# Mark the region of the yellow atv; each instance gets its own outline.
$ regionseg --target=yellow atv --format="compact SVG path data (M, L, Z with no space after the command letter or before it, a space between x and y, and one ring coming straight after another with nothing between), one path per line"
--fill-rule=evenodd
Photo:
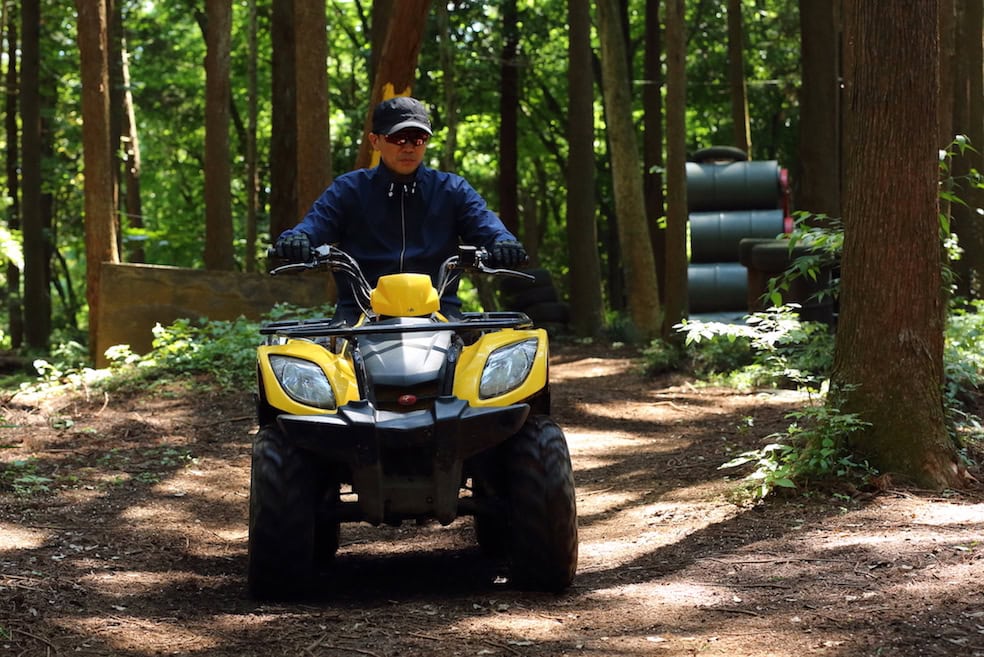
M372 290L355 260L339 249L327 245L315 248L312 262L279 266L271 274L313 269L333 271L350 280L363 313L355 326L340 325L328 319L274 322L263 326L264 344L257 349L259 430L253 442L250 492L248 588L255 598L281 598L309 592L316 568L329 563L338 549L341 522L399 525L402 521L435 519L446 526L462 515L473 515L477 541L487 554L508 559L510 584L524 589L558 591L570 585L577 566L578 538L573 474L565 434L549 417L548 344L546 331L534 328L526 314L511 312L466 313L451 321L439 312L441 291L465 271L524 277L525 273L488 267L486 250L464 246L444 264L436 289L428 275L403 273L381 277Z

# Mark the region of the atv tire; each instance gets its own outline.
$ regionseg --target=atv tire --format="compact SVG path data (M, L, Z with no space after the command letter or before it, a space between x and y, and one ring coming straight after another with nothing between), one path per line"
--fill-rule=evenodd
M473 516L473 523L476 540L484 555L494 558L502 558L508 555L510 542L508 516L504 504L494 504L495 494L488 490L486 485L476 482L474 494L477 499L490 501L483 506L491 507Z
M281 432L275 426L266 426L259 431L253 442L249 510L248 564L247 584L250 594L256 599L279 599L292 598L306 593L312 578L315 547L316 510L320 499L316 467L311 457L287 442Z
M510 505L509 524L511 536L510 553L510 574L513 585L521 589L560 592L570 585L576 571L578 556L578 534L574 479L566 440L560 427L545 416L533 416L510 441L507 465L507 486Z

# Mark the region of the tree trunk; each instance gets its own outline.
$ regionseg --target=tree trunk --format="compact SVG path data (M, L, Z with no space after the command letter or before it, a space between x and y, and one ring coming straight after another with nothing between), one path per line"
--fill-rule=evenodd
M655 266L646 218L641 169L632 117L632 108L626 59L626 48L619 19L618 0L598 0L598 22L602 56L604 98L607 106L608 132L611 148L611 162L615 203L619 230L618 240L621 248L629 312L638 339L648 341L659 334L661 314Z
M447 2L437 3L436 10L437 14L440 45L440 58L442 74L442 85L444 101L443 114L443 126L445 130L445 135L441 159L441 167L443 171L457 172L457 165L455 156L457 145L458 115L458 103L456 83L455 46L451 38L450 19Z
M47 347L51 329L50 268L48 259L47 230L42 209L42 126L41 111L39 29L41 17L39 0L27 0L21 4L21 32L22 36L20 97L22 134L21 171L22 214L21 221L24 257L24 300L25 338L28 346L38 349Z
M399 95L411 95L415 76L418 58L423 39L431 0L402 0L394 3L386 32L387 36L378 63L378 69L375 73L372 91L362 134L366 135L371 131L372 113L377 104L388 98ZM363 138L356 162L355 168L365 168L374 165L376 161L367 138Z
M325 5L324 0L295 0L297 85L298 153L298 200L300 211L305 212L331 182L331 148L329 134L329 110L327 64L327 43Z
M801 55L802 81L799 100L800 114L799 137L799 169L794 179L796 186L795 196L797 209L816 214L839 218L841 214L841 120L839 0L800 0Z
M688 209L686 173L686 33L683 0L666 0L667 100L667 203L665 309L661 335L665 340L674 342L679 340L679 334L672 328L686 317L689 309L687 238Z
M662 27L660 21L660 0L646 0L644 73L645 79L642 95L644 111L644 190L646 201L647 222L649 228L657 274L661 302L665 305L666 261L666 227L660 225L665 214L663 190L663 110L662 89L663 85L662 64Z
M295 69L294 0L273 0L271 23L272 65L271 134L269 159L270 163L270 221L271 241L275 241L282 232L296 225L300 218L296 185L297 171L296 73Z
M231 180L229 138L230 96L230 63L232 8L231 0L213 0L207 3L206 51L206 94L205 165L204 169L206 222L204 260L206 270L233 270L235 266L231 204Z
M519 98L519 70L518 66L519 38L517 0L504 0L502 8L503 45L500 66L500 114L499 147L499 215L505 226L515 235L520 235L518 192L518 120Z
M246 239L244 261L245 272L253 272L257 270L257 255L256 250L258 234L258 197L259 191L257 145L258 102L257 98L258 90L257 76L258 48L257 36L258 32L257 0L249 0L248 7L249 12L247 42L247 119L246 142L246 193L247 199L246 222Z
M731 112L735 138L734 146L741 148L751 160L751 142L747 90L744 68L743 46L744 40L741 7L741 0L727 0L727 7L729 82L731 101Z
M984 3L980 0L958 0L956 36L958 47L954 69L955 95L953 108L954 114L952 130L956 133L967 136L976 152L970 151L953 156L951 172L956 182L955 193L965 204L957 203L952 206L952 226L964 251L962 258L953 264L957 275L957 294L963 297L977 299L984 297L984 224L977 210L984 205L984 193L967 184L967 177L971 170L984 171L984 108L984 98L982 54L982 7Z
M594 131L594 90L593 77L583 73L591 69L591 23L590 0L569 0L568 5L569 43L568 91L569 95L567 186L567 238L570 272L569 284L572 327L576 335L586 337L600 337L604 331L604 321L597 225L596 221Z
M81 65L84 168L86 271L86 294L89 307L89 335L90 357L96 360L95 347L98 342L99 295L101 267L104 262L117 263L119 259L117 247L115 211L113 192L113 159L110 147L108 56L107 47L107 17L105 0L76 0L77 14L77 28Z
M143 227L142 205L140 185L141 167L141 158L134 104L130 84L128 54L124 42L122 50L122 72L124 84L123 102L124 106L123 116L124 122L123 128L124 140L123 144L125 193L124 197L125 221L127 227L139 229ZM145 261L145 253L142 240L134 240L129 250L129 258L131 262L141 263Z
M21 227L21 218L20 191L18 169L20 164L19 157L17 115L18 94L8 93L5 97L5 168L7 179L7 192L10 203L7 209L7 226L12 231L19 231ZM21 292L21 270L17 263L8 261L6 271L6 303L8 314L8 331L13 349L18 349L22 346L24 338L24 321ZM17 18L13 8L17 4L4 0L3 9L5 36L7 47L7 67L5 78L8 89L18 89L17 65L19 45L18 40Z
M844 209L845 237L842 261L841 311L837 333L831 399L843 412L855 413L871 425L852 441L851 447L879 470L931 489L961 484L955 450L945 430L943 400L943 294L938 219L938 166L937 119L939 80L937 21L938 2L887 4L866 2L845 4L846 157Z

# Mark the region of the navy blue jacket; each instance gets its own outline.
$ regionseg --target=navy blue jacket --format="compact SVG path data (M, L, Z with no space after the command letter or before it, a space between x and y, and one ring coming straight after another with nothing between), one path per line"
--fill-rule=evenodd
M420 166L411 180L403 181L382 164L374 168L357 170L338 176L317 200L301 222L285 233L304 232L313 245L328 244L337 245L356 259L372 287L381 275L404 272L429 274L436 285L441 264L456 252L458 243L490 248L495 241L516 239L489 208L483 198L461 176ZM351 286L344 276L337 277L339 315L351 317L355 304ZM461 304L455 284L447 289L442 301L442 311L458 312Z

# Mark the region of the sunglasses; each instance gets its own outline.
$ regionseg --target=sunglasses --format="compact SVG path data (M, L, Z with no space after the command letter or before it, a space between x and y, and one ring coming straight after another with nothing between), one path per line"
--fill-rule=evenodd
M409 144L415 147L419 147L427 143L430 137L428 133L421 131L402 131L394 134L384 135L383 137L388 143L402 147Z

